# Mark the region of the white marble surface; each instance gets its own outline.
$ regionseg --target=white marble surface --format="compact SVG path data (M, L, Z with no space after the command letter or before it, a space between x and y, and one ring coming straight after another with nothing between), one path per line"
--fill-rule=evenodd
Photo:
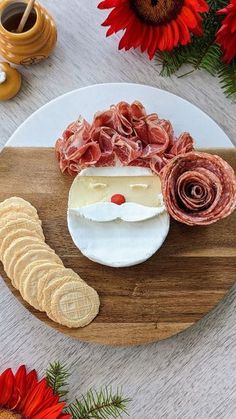
M235 419L236 412L236 286L215 310L192 328L177 336L158 343L132 348L111 348L77 342L53 331L28 313L12 296L2 281L0 287L0 369L9 366L16 367L22 362L41 371L53 360L65 361L72 371L70 397L85 391L92 386L97 388L102 384L123 385L125 394L133 399L129 407L131 418L138 419ZM166 79L158 76L158 68L154 62L149 63L146 57L137 52L119 53L117 49L117 35L110 39L104 38L104 29L99 26L104 14L96 9L97 0L77 0L54 2L42 0L42 2L54 15L58 25L59 35L58 44L54 55L47 61L38 66L22 70L24 78L22 91L14 100L0 105L0 144L4 145L16 128L35 110L60 94L79 87L101 82L126 81L148 84L169 90L191 101L213 117L235 143L236 105L226 100L216 80L204 73L197 73L187 78L179 78Z

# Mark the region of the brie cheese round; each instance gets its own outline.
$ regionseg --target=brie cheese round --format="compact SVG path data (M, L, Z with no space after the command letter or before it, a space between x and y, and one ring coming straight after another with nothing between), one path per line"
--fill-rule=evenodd
M75 244L86 257L95 262L112 267L128 267L145 261L157 251L163 243L168 233L170 221L169 216L164 206L160 189L160 181L158 177L153 175L149 169L137 167L108 167L104 168L90 168L83 171L76 177L71 187L69 195L67 219L69 231ZM124 204L118 205L111 202L110 198L114 192L123 194L127 200ZM91 184L96 186L91 188Z

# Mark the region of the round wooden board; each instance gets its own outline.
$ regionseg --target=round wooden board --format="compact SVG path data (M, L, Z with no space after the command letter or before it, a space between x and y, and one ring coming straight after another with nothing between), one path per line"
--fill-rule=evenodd
M224 296L235 282L236 262L236 247L235 243L236 225L236 213L224 220L208 227L189 227L173 222L167 239L160 251L145 263L130 268L114 269L96 264L83 257L74 245L68 232L66 220L67 198L72 178L60 174L54 155L54 150L50 148L5 148L0 155L0 201L15 194L29 200L37 209L42 220L47 243L56 250L66 266L71 268L81 275L84 280L98 291L101 301L100 315L89 326L79 329L70 329L60 326L48 319L44 313L38 312L22 300L18 292L13 289L2 268L2 274L13 293L25 307L38 318L54 328L70 336L81 340L112 345L135 345L160 340L180 332L195 323L213 308ZM236 150L214 150L236 168Z

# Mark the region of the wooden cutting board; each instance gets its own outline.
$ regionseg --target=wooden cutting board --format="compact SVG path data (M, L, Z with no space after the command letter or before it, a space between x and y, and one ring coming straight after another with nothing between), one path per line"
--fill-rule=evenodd
M0 155L0 201L15 195L30 201L37 209L43 222L43 227L47 243L53 248L62 259L66 267L74 269L90 285L98 291L101 301L100 313L90 326L80 329L68 329L53 322L43 313L37 311L28 305L11 285L1 265L0 273L15 296L32 313L43 322L70 336L81 340L113 345L124 345L141 344L166 338L179 332L192 325L212 309L224 296L236 280L236 212L228 218L208 227L189 227L172 221L169 235L158 253L146 262L135 267L115 269L95 264L83 256L74 245L68 232L66 219L67 199L72 178L61 174L54 156L54 150L50 148L5 148ZM236 169L236 150L218 150L214 150L224 158Z

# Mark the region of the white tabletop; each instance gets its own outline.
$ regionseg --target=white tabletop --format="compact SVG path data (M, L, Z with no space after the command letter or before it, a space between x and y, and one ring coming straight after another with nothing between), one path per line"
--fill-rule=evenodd
M0 287L0 370L8 366L17 367L22 362L41 371L53 360L65 361L72 370L70 398L82 393L92 386L97 388L102 384L122 385L126 395L132 398L129 408L131 418L138 419L219 419L232 419L236 417L236 286L218 307L195 326L179 335L164 341L150 345L130 348L113 348L81 343L64 336L47 327L34 317L16 301L2 281ZM145 56L137 52L117 52L117 35L110 39L104 37L105 30L99 26L105 12L97 11L95 0L78 0L54 2L42 0L43 4L52 12L58 24L59 38L55 53L49 60L37 66L22 70L24 80L21 93L13 100L0 105L0 145L4 145L16 128L35 110L57 96L79 87L96 83L113 82L132 82L148 84L170 91L194 103L216 120L233 142L235 142L236 106L225 98L216 80L202 71L185 78L161 78L158 74L158 68L154 61L150 63Z

